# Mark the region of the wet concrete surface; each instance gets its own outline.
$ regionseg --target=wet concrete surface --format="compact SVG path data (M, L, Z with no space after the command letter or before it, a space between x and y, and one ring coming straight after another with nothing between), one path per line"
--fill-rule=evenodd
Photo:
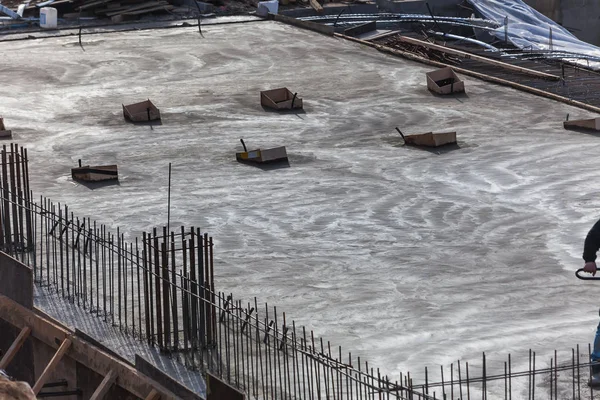
M580 266L584 235L600 215L598 135L563 130L562 121L568 112L575 119L589 114L555 102L465 77L467 96L446 98L433 95L426 90L425 73L431 68L394 58L360 45L271 22L206 27L202 38L195 27L87 36L82 51L76 37L0 43L0 112L17 143L28 147L33 191L69 205L71 211L123 229L129 238L167 222L167 163L173 163L171 226L199 226L215 237L217 288L243 299L259 298L355 355L361 355L388 374L411 371L416 380L424 367L475 359L485 350L489 361L502 360L509 351L526 364L526 350L533 347L541 357L593 339L600 287L576 280L573 271ZM235 162L235 151L241 151L240 137L250 148L286 145L291 167L265 170ZM70 172L80 158L88 164L119 164L119 185L91 188L71 182ZM406 133L457 130L459 143L452 151L425 151L403 146L395 127ZM278 114L261 109L258 91L286 86L304 99L304 112ZM122 119L121 105L149 98L161 109L162 124L153 127L128 124Z

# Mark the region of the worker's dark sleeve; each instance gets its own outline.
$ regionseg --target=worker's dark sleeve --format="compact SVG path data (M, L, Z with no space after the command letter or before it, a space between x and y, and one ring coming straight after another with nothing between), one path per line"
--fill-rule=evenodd
M586 262L596 261L596 254L600 247L600 219L594 225L588 233L584 244L583 260Z

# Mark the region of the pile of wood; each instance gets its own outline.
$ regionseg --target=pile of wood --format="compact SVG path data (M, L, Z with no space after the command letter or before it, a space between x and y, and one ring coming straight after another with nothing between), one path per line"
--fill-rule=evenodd
M159 11L168 11L174 8L168 1L162 0L145 1L143 0L85 0L78 9L83 12L92 13L99 17L108 17L117 22L122 20L133 19L147 13Z

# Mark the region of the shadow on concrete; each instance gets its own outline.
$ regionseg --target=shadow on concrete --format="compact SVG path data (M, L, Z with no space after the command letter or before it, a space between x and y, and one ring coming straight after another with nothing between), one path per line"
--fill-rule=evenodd
M117 180L110 180L95 182L91 182L79 180L72 180L75 182L91 190L101 189L101 188L113 186L120 186L120 182Z
M306 111L303 109L299 109L281 110L277 110L267 107L261 105L261 108L266 112L278 114L291 114L295 115L306 114Z
M427 152L439 155L448 153L457 150L461 149L461 146L457 143L453 143L455 144L448 144L438 147L415 146L413 145L404 145L408 148L411 148L415 150L427 151Z
M159 126L163 125L162 122L162 120L142 121L136 122L125 119L128 123L133 125L140 126Z
M286 168L289 168L290 166L289 160L283 160L265 163L258 163L250 161L236 160L239 163L255 167L264 171L269 171Z
M468 93L464 92L449 94L441 95L443 94L436 93L428 90L429 93L433 96L439 98L450 99L454 99L462 103L463 101L464 100L469 98Z
M577 127L566 127L563 129L570 131L586 134L596 137L600 137L600 132L596 131L597 130L583 128Z
M399 148L406 148L411 151L425 151L430 153L439 155L447 153L467 147L469 146L462 144L463 145L456 143L443 145L439 147L433 147L410 145L406 145L401 138L392 138L383 139L394 147Z

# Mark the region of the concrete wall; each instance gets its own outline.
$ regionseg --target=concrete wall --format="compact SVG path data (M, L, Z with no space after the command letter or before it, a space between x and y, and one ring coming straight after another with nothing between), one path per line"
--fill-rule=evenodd
M523 0L529 5L569 30L580 39L589 43L596 45L600 45L600 26L599 22L600 10L600 0Z
M524 2L546 16L556 21L561 21L561 15L560 11L561 7L561 0L524 0Z
M573 34L582 40L596 45L600 45L600 26L599 22L600 10L600 0L560 0L561 5L560 10L561 19L559 21L564 27L571 30Z
M33 273L32 269L26 266L15 259L0 251L0 294L6 296L29 309L33 309Z

